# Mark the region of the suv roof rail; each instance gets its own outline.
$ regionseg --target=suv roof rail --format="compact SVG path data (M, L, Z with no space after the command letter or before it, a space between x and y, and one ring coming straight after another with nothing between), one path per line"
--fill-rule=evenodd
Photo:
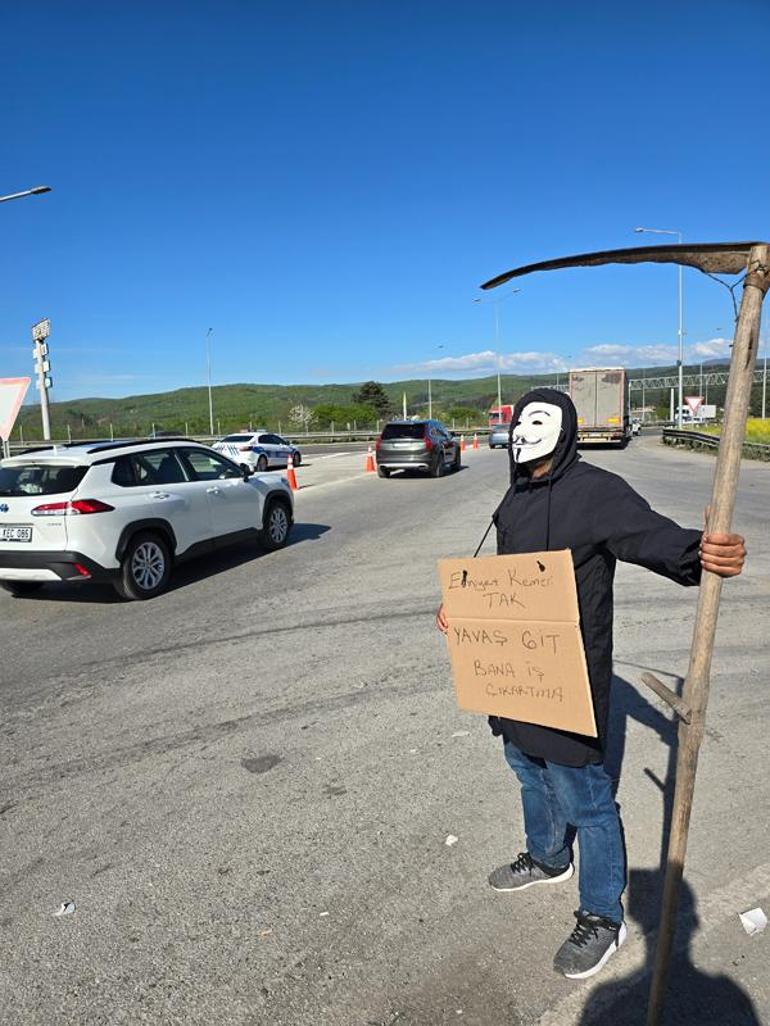
M194 439L187 436L179 435L181 436L165 436L161 438L147 437L142 437L129 440L100 442L94 445L89 443L78 443L91 446L87 449L87 453L96 453L110 450L149 444L157 444L173 442L187 442L195 444L203 444Z

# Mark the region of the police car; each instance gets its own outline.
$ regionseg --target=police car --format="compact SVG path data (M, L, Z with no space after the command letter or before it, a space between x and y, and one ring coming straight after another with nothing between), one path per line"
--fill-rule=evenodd
M290 454L295 467L301 463L301 454L299 449L281 436L261 430L254 432L242 432L227 435L213 444L213 448L243 467L262 472L274 467L286 467Z

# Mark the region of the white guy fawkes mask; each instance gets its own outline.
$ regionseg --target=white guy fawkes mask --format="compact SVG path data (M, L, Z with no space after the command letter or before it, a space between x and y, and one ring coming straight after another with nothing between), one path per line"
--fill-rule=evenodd
M553 453L559 440L562 424L562 408L547 402L530 402L524 408L512 432L512 450L515 463L523 463L545 458Z

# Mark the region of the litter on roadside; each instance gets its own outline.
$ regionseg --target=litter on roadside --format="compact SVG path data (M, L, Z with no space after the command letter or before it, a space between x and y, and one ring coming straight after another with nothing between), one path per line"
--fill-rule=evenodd
M72 901L64 901L59 906L57 910L53 913L53 916L58 917L73 914L76 909L75 903Z
M457 836L451 834L446 837L445 842L446 846L450 847L457 843L459 839Z
M327 917L331 914L327 911L323 911L319 913L319 917Z
M747 934L751 936L762 932L767 926L768 922L767 917L760 907L739 914L740 921Z
M452 738L460 738L464 737L469 736L470 732L467 730L460 730L452 733Z

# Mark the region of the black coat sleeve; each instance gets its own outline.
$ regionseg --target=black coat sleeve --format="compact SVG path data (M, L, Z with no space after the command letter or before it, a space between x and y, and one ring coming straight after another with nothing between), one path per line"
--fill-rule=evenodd
M603 545L619 560L640 565L684 586L700 584L701 572L699 548L702 535L700 531L682 528L673 521L652 510L649 504L624 481L612 475L606 488L597 488L592 500L595 543Z

